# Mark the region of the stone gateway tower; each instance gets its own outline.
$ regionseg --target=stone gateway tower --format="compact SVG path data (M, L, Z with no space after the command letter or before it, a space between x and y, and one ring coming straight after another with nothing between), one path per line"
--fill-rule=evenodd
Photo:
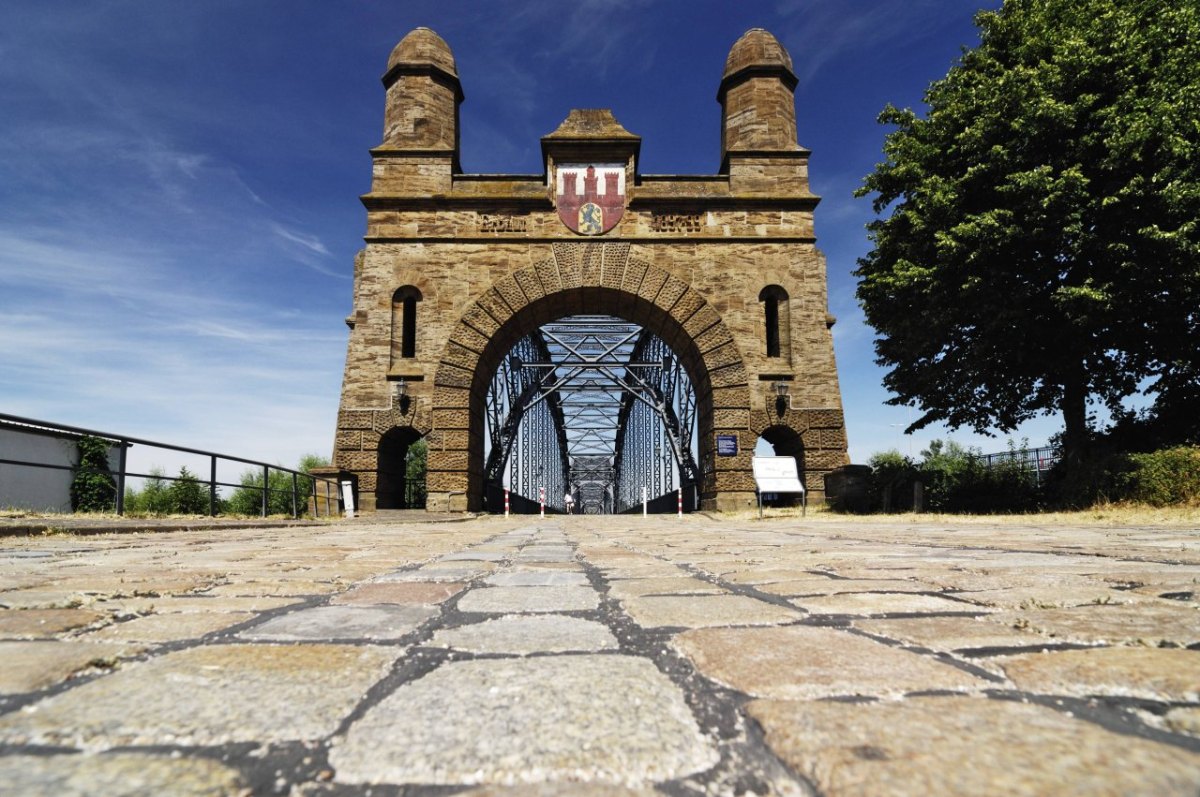
M436 33L420 27L401 39L387 62L384 140L374 150L371 192L361 198L367 210L366 244L355 260L353 305L333 464L356 475L362 510L404 506L405 454L419 438L427 441L427 507L439 511L481 511L498 480L518 477L504 446L558 445L545 466L571 490L583 465L603 474L640 467L630 457L570 456L572 405L556 388L571 367L603 371L629 395L613 417L618 425L632 422L637 406L654 409L669 431L652 450L668 464L670 493L691 489L703 509L730 510L750 507L756 499L750 461L760 436L780 454L796 457L813 501L823 498L823 474L847 463L847 444L827 306L825 259L814 243L813 214L819 200L808 188L809 151L798 144L793 93L797 82L788 53L768 31L751 29L732 45L719 85L721 152L716 174L679 176L643 175L639 169L640 138L624 129L608 110L571 110L558 129L542 138L542 175L468 174L459 167L459 109L464 96L452 51ZM610 330L638 329L664 351L637 342L623 367L596 364L595 357L616 356L617 344L590 355L588 334L544 331L565 318L581 318ZM542 405L557 430L521 437L519 413ZM673 405L663 386L673 371L692 391ZM506 378L515 388L506 401L491 394ZM608 394L591 379L580 391ZM561 342L565 355L552 363L546 359ZM526 345L525 366L511 354ZM536 478L552 484L539 461ZM617 430L617 448L633 434Z

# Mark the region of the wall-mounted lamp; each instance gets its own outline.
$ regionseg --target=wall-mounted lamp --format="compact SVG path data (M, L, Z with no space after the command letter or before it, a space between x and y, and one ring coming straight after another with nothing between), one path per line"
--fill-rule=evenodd
M773 384L773 389L776 395L775 404L776 414L782 417L789 406L789 393L790 387L788 383L784 381L775 381Z
M406 382L402 377L394 382L393 389L396 403L402 414L407 414L411 400L408 394L408 388Z

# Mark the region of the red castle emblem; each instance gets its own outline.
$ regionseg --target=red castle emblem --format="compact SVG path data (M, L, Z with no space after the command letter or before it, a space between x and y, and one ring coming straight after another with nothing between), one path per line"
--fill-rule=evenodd
M625 167L620 165L583 164L557 167L556 205L560 219L572 231L585 235L598 235L609 231L616 225L623 215L625 201Z

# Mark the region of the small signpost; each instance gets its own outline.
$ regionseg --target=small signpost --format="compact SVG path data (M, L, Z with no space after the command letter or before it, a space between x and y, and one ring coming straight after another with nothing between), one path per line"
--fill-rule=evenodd
M800 493L802 503L802 515L806 516L806 491L799 478L796 459L788 456L755 456L752 460L752 467L757 489L760 514L760 520L763 516L762 497L764 492L777 493Z
M738 453L738 439L736 435L729 435L721 434L717 436L717 452L718 456L736 456Z

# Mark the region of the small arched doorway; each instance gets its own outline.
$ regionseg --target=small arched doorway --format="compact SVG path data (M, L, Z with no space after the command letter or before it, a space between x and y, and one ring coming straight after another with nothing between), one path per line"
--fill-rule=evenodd
M378 450L378 460L376 498L376 509L413 509L424 508L426 503L426 444L419 433L410 427L397 427L390 430L381 437Z

